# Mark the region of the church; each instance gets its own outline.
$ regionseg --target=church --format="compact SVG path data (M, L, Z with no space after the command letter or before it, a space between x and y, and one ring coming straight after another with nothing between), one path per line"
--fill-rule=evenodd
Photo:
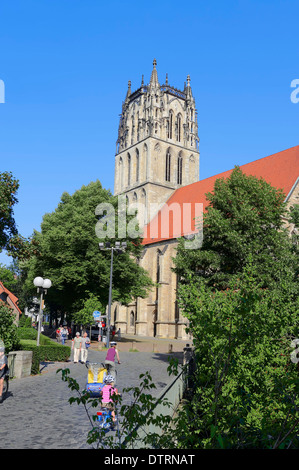
M186 331L187 321L181 314L177 301L177 277L172 268L179 237L188 238L197 232L194 219L200 217L207 207L206 193L213 191L216 179L229 177L232 169L203 180L199 176L200 161L197 112L188 74L183 90L170 86L167 74L164 83L160 84L158 77L156 60L154 60L150 81L146 86L142 75L141 87L132 92L130 80L122 108L116 145L115 166L114 195L125 196L128 207L138 208L138 221L143 233L143 252L138 262L148 273L157 286L150 291L147 298L139 298L127 306L113 303L111 314L111 323L120 328L122 333L144 336L174 339L189 339ZM299 202L299 145L241 166L241 170L246 174L262 178L275 187L283 190L288 207Z

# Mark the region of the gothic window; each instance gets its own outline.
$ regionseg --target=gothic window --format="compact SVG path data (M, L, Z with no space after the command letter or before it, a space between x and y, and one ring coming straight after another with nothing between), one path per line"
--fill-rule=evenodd
M134 326L135 321L134 323L135 318L134 313L132 310L130 313L130 327L134 327Z
M127 183L128 181L128 186L130 185L131 181L131 157L129 153L128 152L127 158L128 168L127 166L128 172L128 178Z
M158 248L157 253L157 263L156 278L156 282L159 283L160 281L160 256L161 252Z
M155 134L157 134L158 130L158 124L156 121L155 126Z
M140 181L139 180L140 163L139 155L139 151L140 150L136 149L136 182Z
M181 139L181 117L180 113L177 117L177 139L180 143Z
M147 198L145 189L143 187L141 195L141 199L143 214L143 223L146 224L147 222Z
M165 175L165 180L170 182L171 178L171 156L170 149L168 149L166 155Z
M173 113L174 112L170 111L169 116L168 133L168 138L172 139L173 129Z
M116 323L117 319L117 305L114 310L114 325Z
M177 184L182 184L182 167L183 159L180 152L177 163Z
M120 157L119 162L119 182L120 188L122 191L123 187L123 161L122 157Z
M144 144L143 149L142 159L141 162L142 174L141 178L143 179L147 178L147 169L148 153L148 149L146 144Z

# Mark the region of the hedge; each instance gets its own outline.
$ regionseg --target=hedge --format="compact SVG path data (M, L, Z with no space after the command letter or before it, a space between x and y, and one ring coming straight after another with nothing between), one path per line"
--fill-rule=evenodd
M17 336L21 341L21 339L32 340L36 340L37 338L37 330L31 327L20 327L16 329Z
M53 341L49 338L41 334L40 337L40 344L38 347L36 344L36 338L32 338L28 338L28 336L34 336L31 331L27 332L24 331L19 333L22 339L20 339L21 349L33 351L32 366L32 374L39 374L40 362L46 361L61 362L59 361L65 362L68 360L71 354L71 348L68 346L59 344ZM36 333L35 337L38 335L35 329L29 328L18 328L18 330L32 330ZM27 336L27 338L23 338Z

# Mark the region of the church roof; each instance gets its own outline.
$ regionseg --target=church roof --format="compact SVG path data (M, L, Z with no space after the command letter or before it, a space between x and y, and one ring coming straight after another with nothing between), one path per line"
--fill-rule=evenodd
M155 217L145 226L144 231L143 245L145 245L178 238L195 232L195 224L194 217L199 215L197 211L200 203L203 203L202 210L206 211L208 204L206 197L206 193L213 191L216 179L223 178L228 178L233 170L232 169L180 188L175 191ZM257 160L244 165L240 165L240 169L247 175L252 175L263 179L278 189L282 189L286 197L289 195L299 176L299 145Z

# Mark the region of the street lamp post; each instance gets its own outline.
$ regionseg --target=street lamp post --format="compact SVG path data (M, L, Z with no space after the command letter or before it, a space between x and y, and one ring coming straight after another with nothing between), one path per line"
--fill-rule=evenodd
M100 250L111 250L110 274L109 291L108 309L107 324L107 348L109 348L110 338L110 330L111 314L112 292L113 267L113 254L115 250L118 254L124 252L127 246L126 242L115 242L115 248L113 245L112 247L110 242L106 242L105 245L102 241L99 245Z
M38 329L37 342L37 346L39 346L40 338L41 326L43 311L43 304L42 306L43 300L43 295L47 293L47 289L49 289L50 288L52 284L50 280L48 279L44 279L41 277L36 277L33 282L34 284L37 288L37 292L40 293L40 305L39 314Z

